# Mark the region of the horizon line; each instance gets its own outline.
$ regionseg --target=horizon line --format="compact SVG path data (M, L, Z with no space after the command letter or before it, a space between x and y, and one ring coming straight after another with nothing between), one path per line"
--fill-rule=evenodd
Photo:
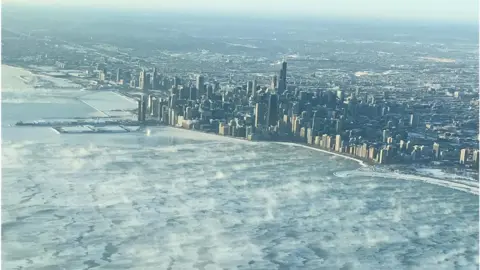
M392 17L382 16L353 16L337 14L336 15L328 14L315 14L311 13L303 14L289 14L284 12L276 13L278 15L273 17L270 13L255 11L257 12L247 12L241 13L229 10L227 11L202 10L201 12L193 9L159 9L155 8L149 9L142 8L108 7L92 7L81 5L71 6L59 4L54 6L37 3L8 2L0 4L3 8L2 12L9 12L5 8L15 8L38 11L47 10L51 11L60 10L99 12L105 12L125 14L160 15L158 14L169 15L186 15L203 18L206 17L228 17L234 19L242 18L275 21L291 21L314 22L327 21L340 23L342 22L348 24L354 22L394 23L421 24L428 25L471 26L479 27L479 18L460 20L449 18L429 18L423 17L419 18L403 17L396 16Z

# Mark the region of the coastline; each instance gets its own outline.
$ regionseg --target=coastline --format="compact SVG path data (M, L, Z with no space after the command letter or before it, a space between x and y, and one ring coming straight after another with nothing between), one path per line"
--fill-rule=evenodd
M212 137L219 138L223 138L252 143L273 143L290 146L306 148L307 149L313 150L334 156L336 156L357 162L360 166L365 168L368 167L373 167L374 165L366 162L366 161L356 157L337 152L331 151L313 146L311 145L292 142L276 141L261 141L263 140L255 141L250 141L245 138L229 136L220 135L215 133L198 130L186 129L182 127L177 126L161 125L161 126L189 132L194 133L199 133L207 135L211 135Z
M46 72L34 67L16 65L6 64L1 64L2 71L2 82L4 78L3 73L19 73L13 76L23 83L25 87L31 90L36 89L79 89L85 87L77 81L73 80L70 78L59 78L51 75ZM12 88L12 87L5 87L3 81L2 84L2 92L6 89ZM14 85L13 88L16 88Z
M368 164L363 160L362 159L347 155L343 153L336 152L309 145L292 142L276 142L283 145L288 145L301 147L321 152L340 157L354 161L358 163L363 167L368 167L373 166L372 164Z
M177 130L194 135L199 133L205 135L217 140L221 138L223 139L241 141L247 143L275 143L288 146L301 147L325 153L332 156L336 156L354 161L360 164L362 169L370 168L372 170L358 170L361 168L349 171L339 171L334 174L338 177L366 177L366 176L382 178L392 178L407 181L419 181L460 191L479 196L480 191L478 186L478 182L470 181L461 181L457 180L411 173L407 171L397 170L393 172L389 172L385 170L376 170L374 164L369 164L362 159L346 155L342 153L335 152L300 143L290 142L260 141L250 141L243 138L227 136L196 130L191 130L176 126L162 125L162 126L173 130Z
M304 144L295 142L281 141L250 141L245 138L226 136L210 132L198 130L191 130L180 127L161 124L158 126L162 126L185 131L189 131L196 134L201 133L205 135L214 135L217 139L221 137L225 139L231 139L251 143L257 143L268 142L304 148L317 151L351 160L356 162L363 168L373 168L375 171L387 173L401 173L408 177L408 176L427 177L431 179L444 180L454 180L459 178L463 178L463 176L456 174L451 174L444 172L445 176L431 175L427 175L418 171L414 166L406 168L391 166L379 168L373 162L369 162L361 158L349 155L345 153L341 153L317 147L314 145ZM50 77L49 75L43 74L38 74L34 72L36 70L24 67L2 64L2 69L5 67L12 68L29 75L33 77L33 81L37 81L36 76L45 76ZM122 94L122 92L112 91L111 92L116 94L133 103L136 102L129 97ZM24 84L33 88L31 84L27 84L26 80L20 76L16 76ZM434 169L442 171L442 168L424 167L428 169ZM68 78L60 79L67 81L77 84ZM60 86L54 85L54 89L58 88L60 89L64 87ZM469 178L472 182L477 180L475 179ZM105 114L104 112L95 108L96 110ZM388 168L393 171L395 172L388 172ZM3 89L3 82L2 84L2 91ZM92 91L93 94L96 91Z

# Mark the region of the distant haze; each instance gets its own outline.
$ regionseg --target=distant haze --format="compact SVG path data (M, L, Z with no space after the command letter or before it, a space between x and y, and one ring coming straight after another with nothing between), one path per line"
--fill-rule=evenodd
M83 7L138 10L151 11L155 10L159 11L213 13L230 13L269 17L299 17L303 16L346 17L354 19L361 18L397 19L404 20L472 23L478 24L478 0L347 0L224 0L34 0L3 0L2 4L6 4L41 5L52 5L66 7Z

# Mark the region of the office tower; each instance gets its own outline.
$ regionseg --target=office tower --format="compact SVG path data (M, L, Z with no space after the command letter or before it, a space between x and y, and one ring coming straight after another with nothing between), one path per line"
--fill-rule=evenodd
M180 77L179 79L176 75L173 80L173 87L175 88L179 88L177 87L181 84Z
M158 121L162 121L163 113L163 108L164 104L163 101L159 100L157 103L157 119Z
M382 134L383 135L382 138L383 136L382 140L383 142L387 142L388 138L390 134L390 133L389 131L385 129Z
M144 89L146 90L151 89L151 75L147 73L145 73L144 85Z
M152 89L156 90L157 88L158 90L158 76L157 69L155 66L153 71L152 78Z
M149 96L145 95L143 95L142 98L142 121L145 122L147 113L147 105L149 98Z
M379 153L378 162L379 163L381 164L385 164L387 161L387 149L381 149Z
M399 150L402 152L406 147L405 148L406 142L404 140L400 140L399 146Z
M257 83L255 79L252 81L252 91L253 89L251 96L255 97L256 96L257 88Z
M190 107L186 107L185 112L185 120L191 120L192 118L192 113L193 115L192 108Z
M142 69L142 70L139 75L139 86L140 90L144 91L145 89L146 91L146 75L145 70Z
M331 136L327 136L326 138L326 142L325 147L326 149L331 150L332 146L332 138Z
M276 126L278 122L278 96L275 94L271 94L269 97L267 115L267 126Z
M182 86L179 90L179 99L184 100L188 100L190 97L191 91L190 93L190 88L185 87L187 86Z
M276 89L277 87L277 76L275 75L273 75L271 81L270 89L272 89L272 91Z
M306 133L308 134L306 134L307 140L307 144L313 144L314 142L314 137L313 132L311 128L308 128Z
M140 122L144 121L142 120L142 116L143 108L142 109L143 104L143 100L141 99L139 99L137 103L138 103L137 114L137 120Z
M152 102L150 110L151 116L157 117L159 113L159 107L158 105L160 101L159 98L154 98Z
M212 85L208 85L207 88L207 92L206 94L208 99L212 99L213 98L214 90L213 86Z
M344 92L341 90L337 90L337 101L338 99L339 103L343 103L345 98L344 97Z
M437 160L439 159L440 155L440 147L438 143L434 143L433 146L434 159Z
M197 75L196 82L196 87L198 90L200 95L201 95L205 94L206 90L205 92L205 80L203 76L199 75Z
M147 98L147 109L150 113L150 115L153 107L154 96L152 95L148 95Z
M460 157L459 162L461 164L465 164L467 157L467 149L461 149L460 153Z
M253 87L253 83L252 81L248 81L247 84L247 97L251 96L252 95Z
M312 126L312 130L315 132L319 130L320 126L319 128L320 122L320 117L318 115L320 114L319 111L315 111L313 114Z
M257 127L264 124L265 110L265 108L264 104L260 103L256 103L255 112L255 127Z
M121 81L120 80L122 79L122 70L119 68L118 67L116 74L116 81L117 83Z
M336 135L335 142L335 151L340 152L341 152L342 142L341 143L342 138L341 140L341 135Z
M142 95L138 101L138 112L137 110L138 116L138 121L140 122L144 122L145 120L146 115L147 111L147 104L148 96Z
M375 147L371 146L368 153L368 158L372 160L374 160L375 159L376 151Z
M368 158L368 146L365 142L362 146L362 150L361 155L362 158Z
M191 86L190 87L190 91L189 100L197 100L197 95L198 91L195 87Z
M287 64L284 60L282 63L282 67L280 71L280 76L279 81L277 86L279 95L280 95L286 90L287 86L286 80L287 72Z
M176 107L178 98L178 95L176 94L172 94L170 98L170 108L172 108Z
M339 133L343 132L344 120L343 116L339 116L341 117L338 120L337 118L336 125L336 132Z
M170 111L168 105L163 105L162 108L162 114L161 119L163 123L168 124L169 122L170 117L169 112Z

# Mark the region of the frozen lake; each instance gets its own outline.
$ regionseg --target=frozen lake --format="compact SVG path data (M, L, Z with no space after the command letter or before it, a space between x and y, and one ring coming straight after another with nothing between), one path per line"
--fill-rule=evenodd
M478 195L446 185L425 181L415 176L389 175L363 168L353 161L297 146L272 143L256 143L171 128L150 128L143 133L59 135L47 128L9 127L10 122L47 117L86 117L96 111L73 97L75 91L51 91L53 98L44 92L26 91L15 96L24 102L2 102L2 268L8 269L306 269L478 269ZM107 93L95 93L83 97L88 104L104 111L130 106L128 102Z

